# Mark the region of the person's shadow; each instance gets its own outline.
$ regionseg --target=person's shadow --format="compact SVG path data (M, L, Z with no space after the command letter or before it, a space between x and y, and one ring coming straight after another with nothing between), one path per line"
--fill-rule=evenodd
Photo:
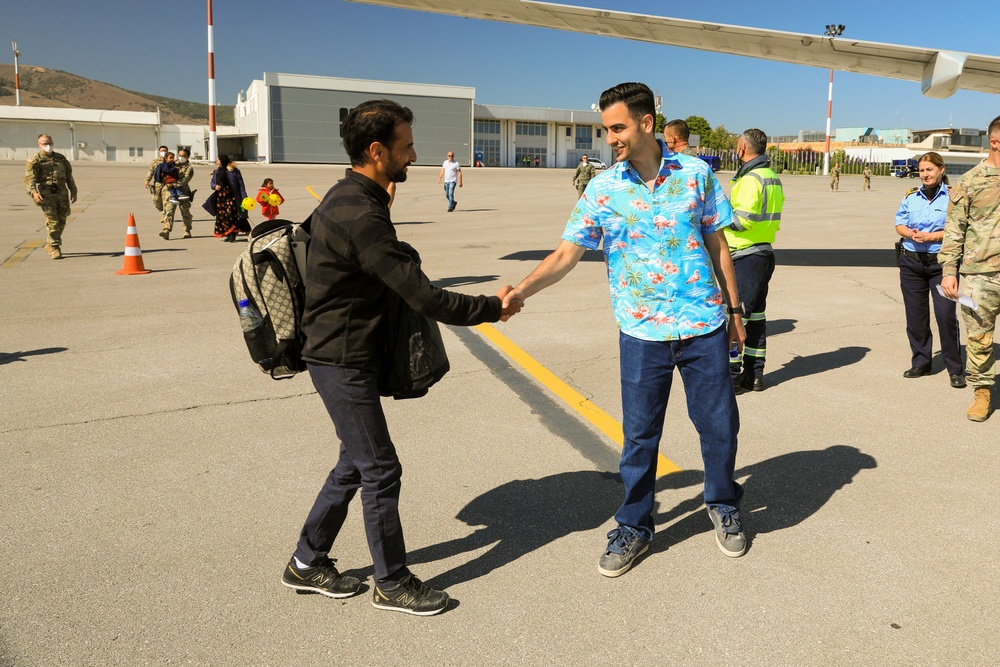
M58 353L65 351L69 348L61 347L51 347L47 348L41 348L33 350L12 352L8 353L0 352L0 365L4 365L10 363L22 361L26 361L28 357Z
M409 552L408 561L411 565L435 561L490 547L486 552L427 581L433 587L444 588L481 577L573 532L596 530L612 518L622 500L623 491L618 474L593 471L564 472L539 479L514 480L484 493L465 506L455 518L477 528L471 535ZM745 492L741 512L748 539L757 534L791 528L818 511L839 489L850 483L861 470L876 467L875 459L853 447L836 445L823 450L792 452L736 470L736 477L743 480ZM654 517L659 530L650 548L654 554L693 536L712 530L711 522L702 509L702 471L683 471L663 477L657 483L657 491L695 487L697 494Z

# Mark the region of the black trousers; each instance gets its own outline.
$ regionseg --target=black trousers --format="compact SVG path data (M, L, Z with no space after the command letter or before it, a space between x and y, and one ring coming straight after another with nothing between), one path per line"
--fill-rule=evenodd
M942 268L937 262L924 262L900 253L898 260L901 290L905 309L906 331L912 354L912 366L924 369L931 368L933 336L931 332L928 293L933 304L940 340L942 354L948 374L957 375L963 372L959 343L959 327L955 303L938 294L935 286L941 284Z
M322 487L302 529L295 556L305 564L312 565L328 555L346 518L349 504L360 487L364 525L373 563L376 584L393 585L407 574L405 546L398 508L402 469L388 431L378 391L375 372L343 367L308 364L309 374L332 419L340 444L339 459Z
M730 359L730 373L734 379L743 374L750 377L763 378L766 356L766 303L769 285L775 266L775 259L773 251L743 255L733 260L735 274L739 296L746 309L743 320L746 335L744 351L742 359Z

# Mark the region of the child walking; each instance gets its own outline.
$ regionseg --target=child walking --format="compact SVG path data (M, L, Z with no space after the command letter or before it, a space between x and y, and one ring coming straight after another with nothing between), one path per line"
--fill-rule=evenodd
M264 181L255 199L261 204L261 211L265 219L269 221L276 219L279 213L279 205L285 201L278 190L275 187L272 179L268 178Z

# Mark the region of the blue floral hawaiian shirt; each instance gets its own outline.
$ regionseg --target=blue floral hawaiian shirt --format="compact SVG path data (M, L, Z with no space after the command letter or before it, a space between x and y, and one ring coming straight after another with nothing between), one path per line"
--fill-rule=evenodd
M571 215L562 238L584 248L597 249L602 239L615 318L622 332L635 338L653 341L678 340L712 332L727 320L723 308L724 300L716 280L712 262L703 242L704 236L717 232L732 223L732 208L713 173L701 159L672 152L660 141L664 156L652 192L626 161L617 163L591 180Z

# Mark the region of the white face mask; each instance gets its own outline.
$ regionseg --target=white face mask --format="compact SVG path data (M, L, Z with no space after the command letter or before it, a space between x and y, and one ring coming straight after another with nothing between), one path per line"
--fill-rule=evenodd
M159 151L159 155L162 159L163 158L166 156L166 152L165 151L161 151L160 153Z
M187 158L182 156L180 156L176 158L176 162L179 164L183 164L187 162Z
M52 151L52 145L50 144L46 144L41 146L41 150L46 153L51 153Z

